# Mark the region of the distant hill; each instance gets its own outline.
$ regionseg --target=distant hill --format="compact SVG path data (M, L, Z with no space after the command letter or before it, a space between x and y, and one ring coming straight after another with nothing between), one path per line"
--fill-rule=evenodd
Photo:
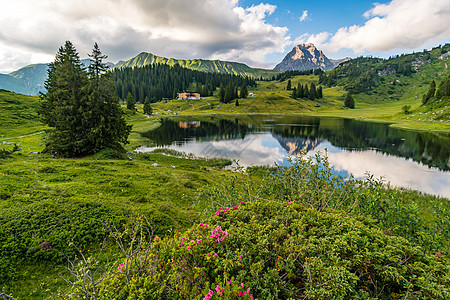
M252 68L247 65L242 63L217 60L206 60L200 59L186 60L162 57L146 52L142 52L137 56L117 65L116 68L136 67L140 67L153 64L165 64L171 66L178 64L182 67L198 71L214 73L221 73L259 78L259 77L270 78L279 74L279 71L269 70L256 68Z
M3 89L26 95L39 95L39 92L45 92L44 83L47 78L48 64L32 64L34 65L29 65L8 74L0 74L0 89ZM80 62L86 67L90 66L91 60L89 59L84 59ZM111 68L115 66L115 63L108 62L107 65Z
M294 47L285 57L282 62L275 66L274 70L283 71L288 71L299 70L299 71L315 69L330 70L334 68L342 62L348 60L348 58L345 59L333 60L328 59L324 53L320 50L315 47L311 42L307 44L300 44Z
M214 60L205 60L201 59L185 60L161 57L149 53L143 52L136 56L126 61L120 61L116 64L110 62L106 63L111 69L117 68L140 67L156 63L173 66L177 64L185 68L193 70L206 72L246 76L257 78L271 78L281 73L280 71L252 68L242 63ZM35 64L27 66L8 74L0 74L0 89L9 90L18 93L28 95L39 95L39 92L45 92L44 83L47 77L48 64ZM90 59L80 60L86 68L90 65Z

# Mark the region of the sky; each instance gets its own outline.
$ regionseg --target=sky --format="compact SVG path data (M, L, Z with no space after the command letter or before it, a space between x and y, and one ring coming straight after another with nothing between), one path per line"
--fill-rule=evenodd
M184 59L204 58L243 62L252 67L273 68L296 44L312 42L330 58L356 57L361 55L383 57L426 49L450 42L450 0L394 0L388 1L344 0L285 0L90 0L0 0L0 73L8 73L31 63L47 63L53 61L56 51L68 39L74 44L82 58L86 58L94 43L98 43L103 53L109 56L108 61L115 62L131 58L144 51L160 56Z

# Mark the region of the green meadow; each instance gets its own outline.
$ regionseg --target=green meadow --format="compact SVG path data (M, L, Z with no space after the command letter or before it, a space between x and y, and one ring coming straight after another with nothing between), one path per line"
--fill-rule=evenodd
M52 297L47 291L63 291L75 299L79 294L61 279L60 274L67 276L65 255L72 258L79 254L70 243L75 245L88 256L99 251L101 244L109 234L104 230L105 224L123 225L136 216L146 216L155 234L165 240L160 246L164 248L181 232L197 229L197 224L214 215L210 203L218 203L214 208L237 205L241 201L254 203L247 208L250 213L254 208L260 227L276 225L269 220L281 220L279 215L270 213L272 209L283 211L281 204L288 199L298 202L297 211L286 210L298 219L307 218L310 225L323 217L331 223L343 213L347 219L342 226L349 228L360 214L367 217L367 221L358 221L363 231L370 227L370 238L381 238L383 231L391 235L401 235L402 230L413 226L398 219L380 219L377 215L381 211L405 213L405 220L417 223L408 236L401 236L411 242L392 239L387 247L408 243L403 252L391 255L412 255L414 263L430 264L437 279L422 280L414 288L423 287L423 298L444 299L449 294L448 257L436 262L433 257L437 252L449 255L448 243L439 243L436 238L448 239L449 220L441 220L436 211L446 218L450 207L448 200L412 191L387 190L375 182L365 190L358 186L350 186L338 197L331 186L326 187L326 176L309 165L304 165L301 174L315 174L310 181L294 189L298 174L292 173L294 181L288 183L288 178L271 179L271 168L252 168L245 172L232 172L224 168L232 163L224 159L201 159L163 149L152 153L137 153L132 150L142 145L153 146L142 134L159 126L161 116L173 116L175 112L183 115L290 114L328 115L391 122L397 126L414 129L438 131L449 131L449 121L437 122L419 107L420 99L410 94L395 102L369 103L355 96L356 109L343 109L342 101L345 91L338 87L324 89L324 98L317 101L290 99L290 91L285 90L286 82L263 82L251 92L257 96L239 100L239 104L220 104L215 96L196 101L172 101L154 104L154 116L142 115L142 105L137 106L137 113L127 112L127 123L134 125L124 154L107 149L91 156L72 159L53 157L49 154L41 154L46 126L42 125L36 112L40 99L0 90L0 140L7 142L0 146L5 151L12 150L15 143L20 144L20 150L0 159L0 286L17 299L43 299ZM290 245L277 242L270 244L285 249L277 253L284 258L263 269L263 260L272 257L268 244L260 245L265 252L261 257L243 240L235 241L249 257L248 265L254 274L243 274L238 271L247 265L232 265L228 279L247 279L255 293L276 299L285 297L275 290L290 288L292 284L300 291L311 285L306 276L286 281L286 277L275 275L277 269L287 271L288 263ZM150 297L148 285L153 288L161 282L146 283L137 279L134 285L127 285L118 277L103 286L103 299L111 299L111 290L115 284L131 295L136 286L142 299L157 299L168 291ZM177 298L195 291L201 299L206 291L222 277L228 257L209 271L208 276L219 276L214 279L200 279L211 282L191 291L186 283L179 294L174 292L171 297ZM123 259L115 244L108 240L108 249L98 260L105 262L107 253L112 264ZM237 229L239 222L247 222L251 216L233 212L222 226ZM391 272L379 280L388 285L397 280L400 286L412 278L403 271L398 276ZM324 258L324 264L316 267L324 272L335 272L339 265L333 265L337 256ZM292 78L292 84L316 82L318 77L311 75ZM309 255L322 251L314 246L315 240L308 244L295 246L296 251L302 247ZM157 269L161 276L183 276L199 278L193 273L183 275L174 269L170 271ZM357 211L345 201L364 198L368 201ZM350 289L358 290L354 295L364 296L367 283L353 286L347 278ZM376 253L388 253L385 247L377 243L369 257L374 258ZM424 276L428 268L407 269L415 276ZM391 289L393 294L403 298L407 290L396 286ZM268 274L262 281L248 279L262 271ZM412 113L407 115L401 113L401 105L412 105ZM291 235L304 229L285 223ZM318 299L327 295L324 288L309 297ZM238 249L224 248L214 250L224 255ZM296 193L312 201L304 204L298 197L290 198ZM325 285L328 279L315 275L317 280ZM377 262L377 268L384 268L389 262ZM209 253L207 248L203 249L195 255L205 255ZM168 255L165 251L152 249L153 253ZM173 252L174 260L186 254ZM322 207L313 203L313 199L321 199ZM249 228L242 235L251 234L255 229ZM418 234L422 238L412 239L412 234ZM326 209L328 214L320 215L321 209ZM44 249L45 242L50 243L50 249ZM439 235L431 236L428 232L440 232ZM172 282L170 288L177 290L176 284ZM414 247L423 247L416 254ZM363 263L355 269L364 270ZM382 272L375 268L371 274ZM350 232L358 236L366 233ZM214 219L211 224L221 225ZM269 234L262 238L273 239ZM128 299L122 295L116 299ZM295 285L296 279L303 284Z

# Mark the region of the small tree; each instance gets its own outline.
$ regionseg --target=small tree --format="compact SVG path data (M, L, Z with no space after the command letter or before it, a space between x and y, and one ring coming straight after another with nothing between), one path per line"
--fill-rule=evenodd
M248 94L248 92L247 83L245 79L241 87L240 92L240 98L247 98Z
M294 99L297 99L298 96L296 87L294 87L292 93L291 97Z
M432 82L430 84L428 92L423 96L423 100L422 101L423 104L427 104L428 101L433 97L434 97L436 88L436 84L435 80L432 80Z
M409 114L410 112L411 106L409 105L404 105L403 107L402 105L402 109L404 113L405 114Z
M317 89L317 98L323 98L323 93L322 86L319 86Z
M291 90L291 80L289 79L287 83L286 91L287 90Z
M136 102L134 98L130 92L128 92L127 98L126 102L127 100L127 109L132 110L134 113L135 109L135 106Z
M297 97L300 98L304 98L304 91L305 93L303 85L299 83L297 89Z
M239 106L239 102L237 97L235 101L235 106Z
M220 102L224 102L225 94L225 89L223 83L221 83L219 89L218 94L219 100Z
M314 83L311 83L309 93L309 98L310 100L314 100L316 97L316 87Z
M144 114L151 115L153 113L153 109L152 109L150 101L148 97L146 97L144 103L143 110Z
M352 109L355 107L355 103L353 98L350 93L347 93L344 103L344 106Z

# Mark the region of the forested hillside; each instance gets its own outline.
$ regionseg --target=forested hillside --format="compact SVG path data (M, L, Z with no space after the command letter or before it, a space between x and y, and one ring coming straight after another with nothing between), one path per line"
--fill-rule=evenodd
M113 76L116 86L117 93L121 99L126 99L128 93L131 93L134 98L139 102L143 102L147 96L153 102L159 101L163 98L176 98L178 92L189 90L201 93L202 96L211 96L214 90L222 84L226 86L230 84L235 87L240 87L245 80L249 86L257 86L254 79L237 75L204 72L188 69L176 64L172 66L164 64L150 64L137 68L121 68L112 70Z
M440 80L444 79L446 74L448 74L448 62L449 58L450 44L446 44L432 49L421 52L397 56L386 59L367 57L360 57L343 63L336 68L320 76L319 82L328 86L342 86L348 91L354 94L364 93L369 95L374 94L378 94L388 100L398 100L405 89L404 87L413 88L418 88L427 86L433 78Z

